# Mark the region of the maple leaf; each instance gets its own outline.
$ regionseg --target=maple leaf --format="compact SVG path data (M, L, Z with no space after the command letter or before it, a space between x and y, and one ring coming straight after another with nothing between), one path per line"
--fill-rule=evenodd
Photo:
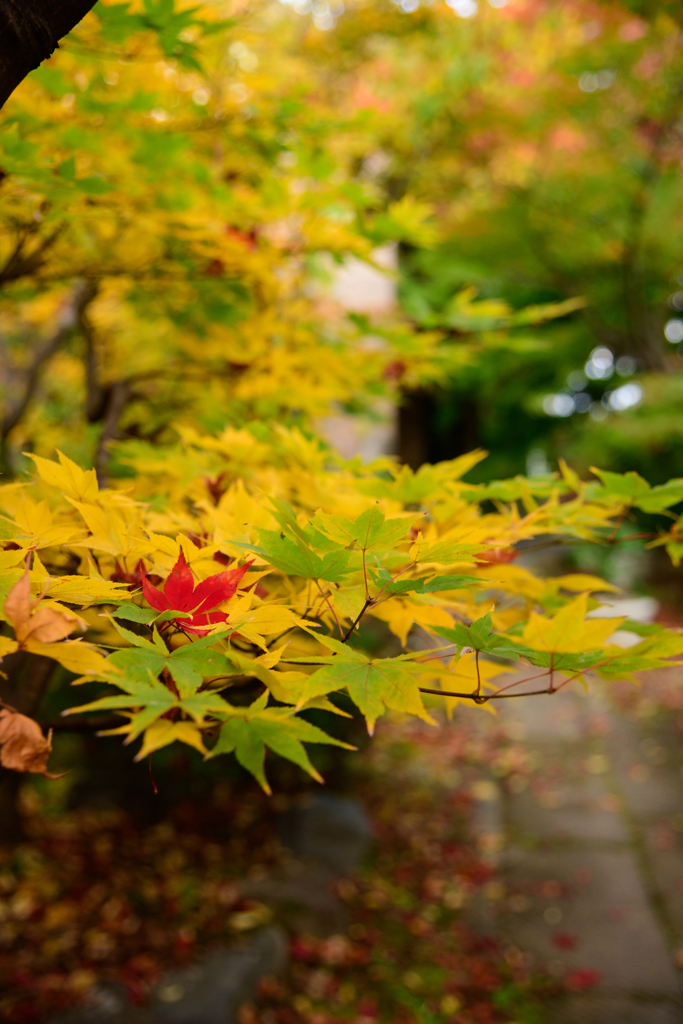
M95 469L83 470L75 463L58 450L59 464L31 453L24 453L27 457L32 459L35 464L39 474L46 483L60 488L66 496L82 501L90 502L96 500L99 490Z
M23 575L10 590L6 598L3 612L5 617L12 625L18 643L22 646L31 641L47 644L63 639L77 628L85 631L86 623L77 616L51 607L39 607L40 598L31 601L29 571L27 566Z
M318 641L335 653L331 656L308 656L304 659L292 658L290 662L304 661L325 666L310 675L297 704L299 709L314 698L345 688L353 701L365 717L369 733L373 734L376 721L388 709L409 713L433 724L425 709L419 692L417 678L423 670L422 666L414 663L415 654L403 655L393 658L372 658L327 636L318 636Z
M234 596L240 582L252 563L248 562L241 567L210 576L195 587L193 575L182 550L164 585L163 593L150 583L145 571L141 569L142 587L145 598L152 607L160 613L171 611L186 613L171 620L184 631L201 634L210 631L215 624L227 621L227 613L216 610L219 605Z
M51 733L46 739L37 722L32 719L13 710L4 708L0 712L0 764L6 768L21 772L36 772L53 779L60 777L47 772L47 762L51 749Z
M224 753L234 752L239 763L253 774L266 793L272 793L264 772L265 747L269 747L276 753L298 765L318 782L323 782L322 778L311 763L303 744L308 743L333 745L350 750L355 748L344 742L328 735L311 723L292 714L290 708L267 708L268 697L267 693L257 699L248 709L231 709L233 716L222 726L217 742L210 753L211 757Z
M586 619L588 608L588 595L585 593L566 605L552 618L547 618L532 611L522 634L521 641L530 649L545 653L583 654L600 648L614 632L624 622L624 618L600 618Z

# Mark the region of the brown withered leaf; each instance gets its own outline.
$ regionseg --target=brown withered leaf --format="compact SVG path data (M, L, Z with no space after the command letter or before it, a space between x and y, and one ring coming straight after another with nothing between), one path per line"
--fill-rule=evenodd
M52 643L63 639L77 628L86 629L86 624L79 617L67 614L57 609L48 607L39 607L40 599L31 600L29 573L28 566L23 575L10 590L4 603L4 614L13 627L17 641L23 646L29 638L44 643Z
M0 714L0 763L6 768L21 772L36 772L53 779L60 777L47 772L47 761L52 747L51 734L46 738L43 734L37 722L26 716L9 709L1 709Z

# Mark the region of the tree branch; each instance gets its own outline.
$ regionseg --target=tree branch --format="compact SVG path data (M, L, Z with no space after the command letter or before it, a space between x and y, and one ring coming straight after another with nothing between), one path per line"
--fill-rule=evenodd
M86 396L85 409L86 417L89 423L95 423L102 419L106 412L107 398L107 392L100 382L97 361L97 354L93 329L85 309L83 309L79 318L81 331L85 344L85 362Z
M94 0L0 0L0 106L4 105L14 90L28 74L50 56L58 46L59 41L75 27L94 5Z
M126 380L115 382L107 389L106 404L106 412L104 418L103 428L99 439L94 461L96 473L100 486L106 486L108 465L110 456L109 449L109 443L119 437L118 427L120 418L131 396L131 390L130 383Z
M41 239L31 252L26 253L25 249L28 239L37 232L35 225L29 227L25 226L20 229L15 245L0 272L0 285L10 282L35 273L45 264L49 250L55 242L61 232L61 227L57 228L45 238Z
M82 312L96 294L96 287L92 281L80 281L76 287L70 301L64 304L57 318L57 328L36 350L30 363L24 372L22 386L16 389L16 397L9 404L0 423L0 438L4 442L24 416L37 388L43 368L77 324Z

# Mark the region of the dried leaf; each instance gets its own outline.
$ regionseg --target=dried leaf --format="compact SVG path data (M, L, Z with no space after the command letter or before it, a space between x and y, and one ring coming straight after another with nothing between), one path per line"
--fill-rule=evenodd
M49 778L59 778L47 772L47 761L52 747L51 734L46 738L43 734L37 722L26 716L9 709L1 709L0 715L0 764L6 768L21 772L37 772Z
M51 607L38 607L40 599L31 601L29 571L27 566L23 575L10 590L4 603L4 615L11 624L18 642L22 647L29 639L43 643L51 643L63 639L77 628L84 630L87 624L77 616Z

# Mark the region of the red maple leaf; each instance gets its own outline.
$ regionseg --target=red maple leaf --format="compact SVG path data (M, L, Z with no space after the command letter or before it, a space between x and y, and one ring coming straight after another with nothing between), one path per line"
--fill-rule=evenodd
M193 575L182 550L167 579L162 592L150 583L144 570L141 570L143 595L151 607L160 612L171 610L190 613L189 617L174 619L174 623L185 631L199 634L208 632L214 624L227 621L227 613L216 610L218 605L234 596L239 584L252 562L247 563L241 567L219 573L209 577L195 587Z
M578 969L569 973L565 979L565 985L568 990L572 992L582 992L597 986L600 982L602 978L602 974L596 970L590 969Z
M572 950L575 949L578 943L578 939L573 935L567 932L559 931L552 935L552 940L555 946L560 949Z

